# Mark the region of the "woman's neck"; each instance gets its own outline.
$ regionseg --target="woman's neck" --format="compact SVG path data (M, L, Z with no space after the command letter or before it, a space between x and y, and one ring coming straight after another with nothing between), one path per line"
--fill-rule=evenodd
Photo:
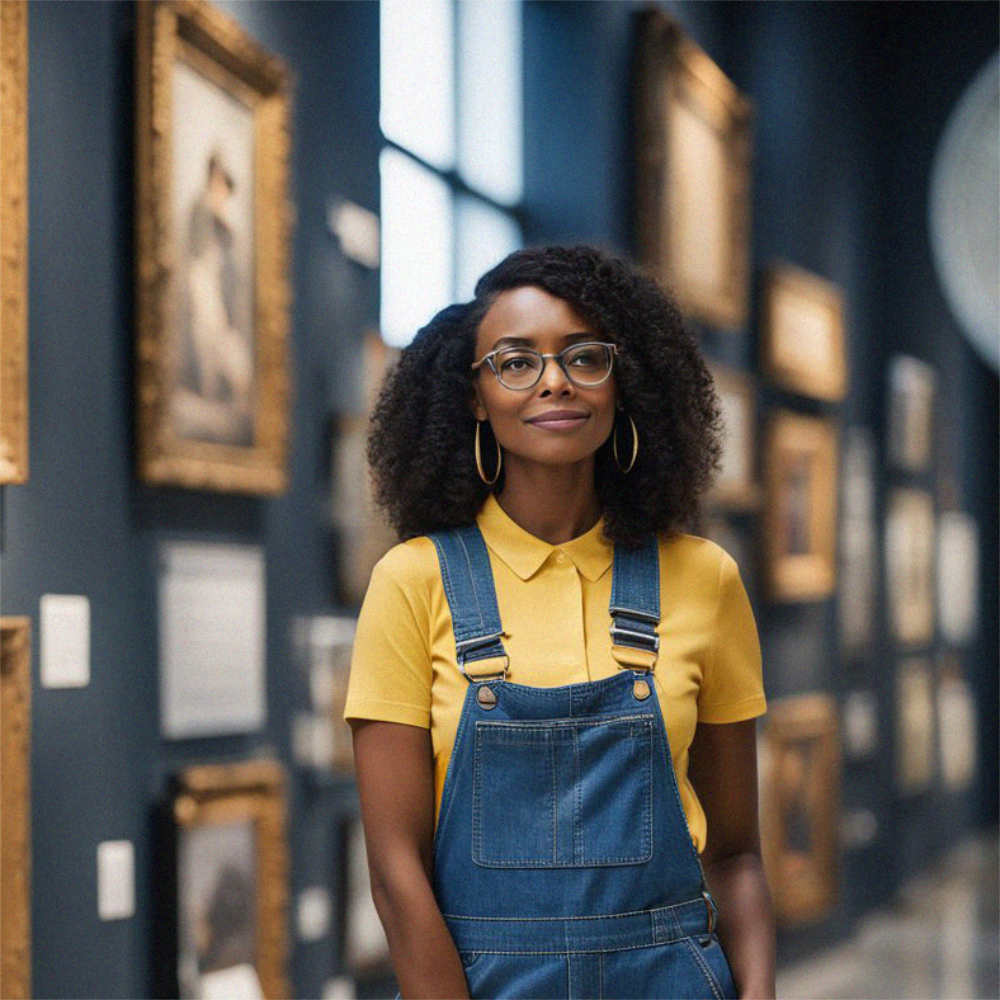
M560 544L583 534L595 525L602 514L593 479L593 460L587 463L562 467L540 466L506 468L505 485L496 500L512 520L531 534L552 544Z

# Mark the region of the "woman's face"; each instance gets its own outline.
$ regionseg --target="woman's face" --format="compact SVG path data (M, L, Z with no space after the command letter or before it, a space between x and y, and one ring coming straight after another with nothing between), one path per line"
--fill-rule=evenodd
M511 390L501 385L486 363L474 374L474 413L477 420L488 420L506 458L514 457L549 465L580 462L593 454L612 432L617 394L613 372L600 386L580 387L570 381L556 360L547 358L540 380L531 389ZM555 354L573 343L591 340L609 342L601 334L566 302L537 287L525 286L499 293L482 320L477 333L475 360L508 343L531 347L544 354ZM555 410L570 410L580 418L561 425L536 421Z

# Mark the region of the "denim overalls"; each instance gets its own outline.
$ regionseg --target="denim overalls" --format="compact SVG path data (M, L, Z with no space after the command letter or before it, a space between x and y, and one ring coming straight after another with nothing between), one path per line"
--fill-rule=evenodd
M434 892L461 958L472 997L732 998L737 995L728 963L714 931L717 913L682 809L656 690L649 675L657 656L660 613L658 545L654 536L639 550L615 546L610 607L613 656L624 669L604 679L545 689L506 681L508 663L488 553L477 524L432 534L454 626L458 667L470 679L446 775L434 845Z

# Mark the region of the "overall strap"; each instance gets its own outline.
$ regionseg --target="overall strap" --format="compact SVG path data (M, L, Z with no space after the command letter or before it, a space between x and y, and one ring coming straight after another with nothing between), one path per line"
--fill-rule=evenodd
M458 667L469 680L479 680L489 677L506 676L509 665L509 658L501 640L502 630L489 556L478 524L428 534L437 550L443 583L452 616ZM476 673L468 673L466 664L477 664Z
M656 534L651 534L639 548L627 548L619 543L615 543L612 588L609 609L611 616L612 655L621 666L652 671L658 655L659 642L656 627L660 620L660 597L659 548Z

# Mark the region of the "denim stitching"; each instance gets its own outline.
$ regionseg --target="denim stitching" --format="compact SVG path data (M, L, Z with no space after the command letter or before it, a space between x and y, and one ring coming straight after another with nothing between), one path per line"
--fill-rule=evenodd
M701 954L689 936L682 939L687 946L696 962L700 968L714 994L716 1000L723 1000L721 985L717 981L714 974Z

